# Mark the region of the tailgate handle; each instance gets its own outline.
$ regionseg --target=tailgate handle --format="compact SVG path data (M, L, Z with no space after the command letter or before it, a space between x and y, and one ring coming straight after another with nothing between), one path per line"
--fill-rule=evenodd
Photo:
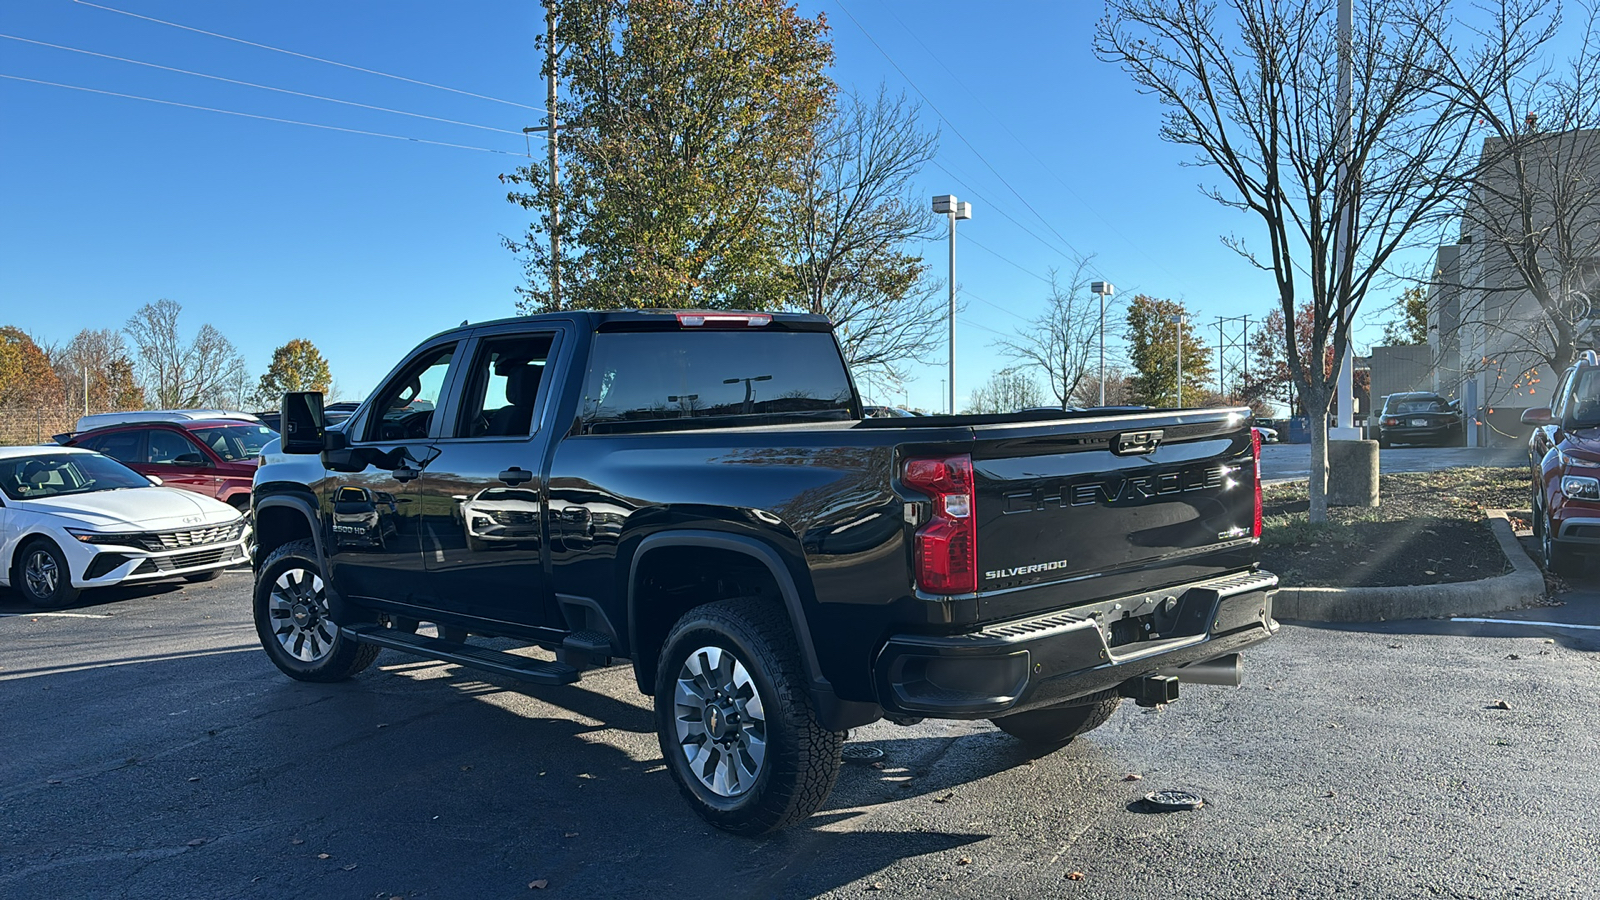
M1134 432L1128 432L1117 435L1112 444L1112 452L1116 455L1122 456L1129 455L1144 455L1154 452L1159 446L1163 438L1164 430L1154 430Z

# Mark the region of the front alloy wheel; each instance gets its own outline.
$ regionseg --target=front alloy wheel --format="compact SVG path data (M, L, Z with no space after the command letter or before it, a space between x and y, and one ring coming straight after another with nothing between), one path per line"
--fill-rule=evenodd
M705 788L722 797L737 797L749 791L760 777L766 755L767 723L761 698L745 666L732 653L715 646L704 646L690 653L679 670L675 692L676 730L679 747L688 762L689 770Z
M24 546L18 556L13 584L19 588L25 600L34 608L49 609L65 606L77 599L81 591L72 587L67 561L58 547L47 539L39 538Z
M314 544L306 539L279 546L265 559L255 582L253 609L258 636L271 661L284 673L301 681L326 682L345 680L373 663L380 648L347 639L329 617L329 587L325 582Z
M318 574L303 568L288 568L277 577L269 594L269 615L274 625L274 635L285 652L304 663L315 663L331 652L338 631L328 617L326 586Z

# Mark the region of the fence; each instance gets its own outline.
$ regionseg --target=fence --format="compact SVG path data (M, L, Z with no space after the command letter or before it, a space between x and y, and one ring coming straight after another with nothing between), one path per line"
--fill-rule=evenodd
M82 406L53 405L49 406L0 406L0 446L37 444L49 442L53 435L71 431L84 412ZM91 412L115 411L92 408Z

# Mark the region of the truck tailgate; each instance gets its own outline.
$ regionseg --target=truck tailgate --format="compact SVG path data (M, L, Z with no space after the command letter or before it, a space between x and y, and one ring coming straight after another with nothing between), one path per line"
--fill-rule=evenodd
M1086 603L1122 593L1150 590L1248 566L1256 536L1256 469L1247 409L1168 412L1073 421L1071 427L989 426L974 429L973 462L979 597L1053 584L1074 585L1069 601ZM1062 591L1030 591L1037 603L992 603L992 612L1061 604Z

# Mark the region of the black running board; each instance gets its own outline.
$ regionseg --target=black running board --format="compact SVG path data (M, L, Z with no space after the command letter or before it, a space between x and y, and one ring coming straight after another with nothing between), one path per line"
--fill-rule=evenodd
M566 685L579 681L579 669L561 662L548 662L476 646L433 638L375 624L340 628L342 632L349 639L502 675L526 682L550 685Z

